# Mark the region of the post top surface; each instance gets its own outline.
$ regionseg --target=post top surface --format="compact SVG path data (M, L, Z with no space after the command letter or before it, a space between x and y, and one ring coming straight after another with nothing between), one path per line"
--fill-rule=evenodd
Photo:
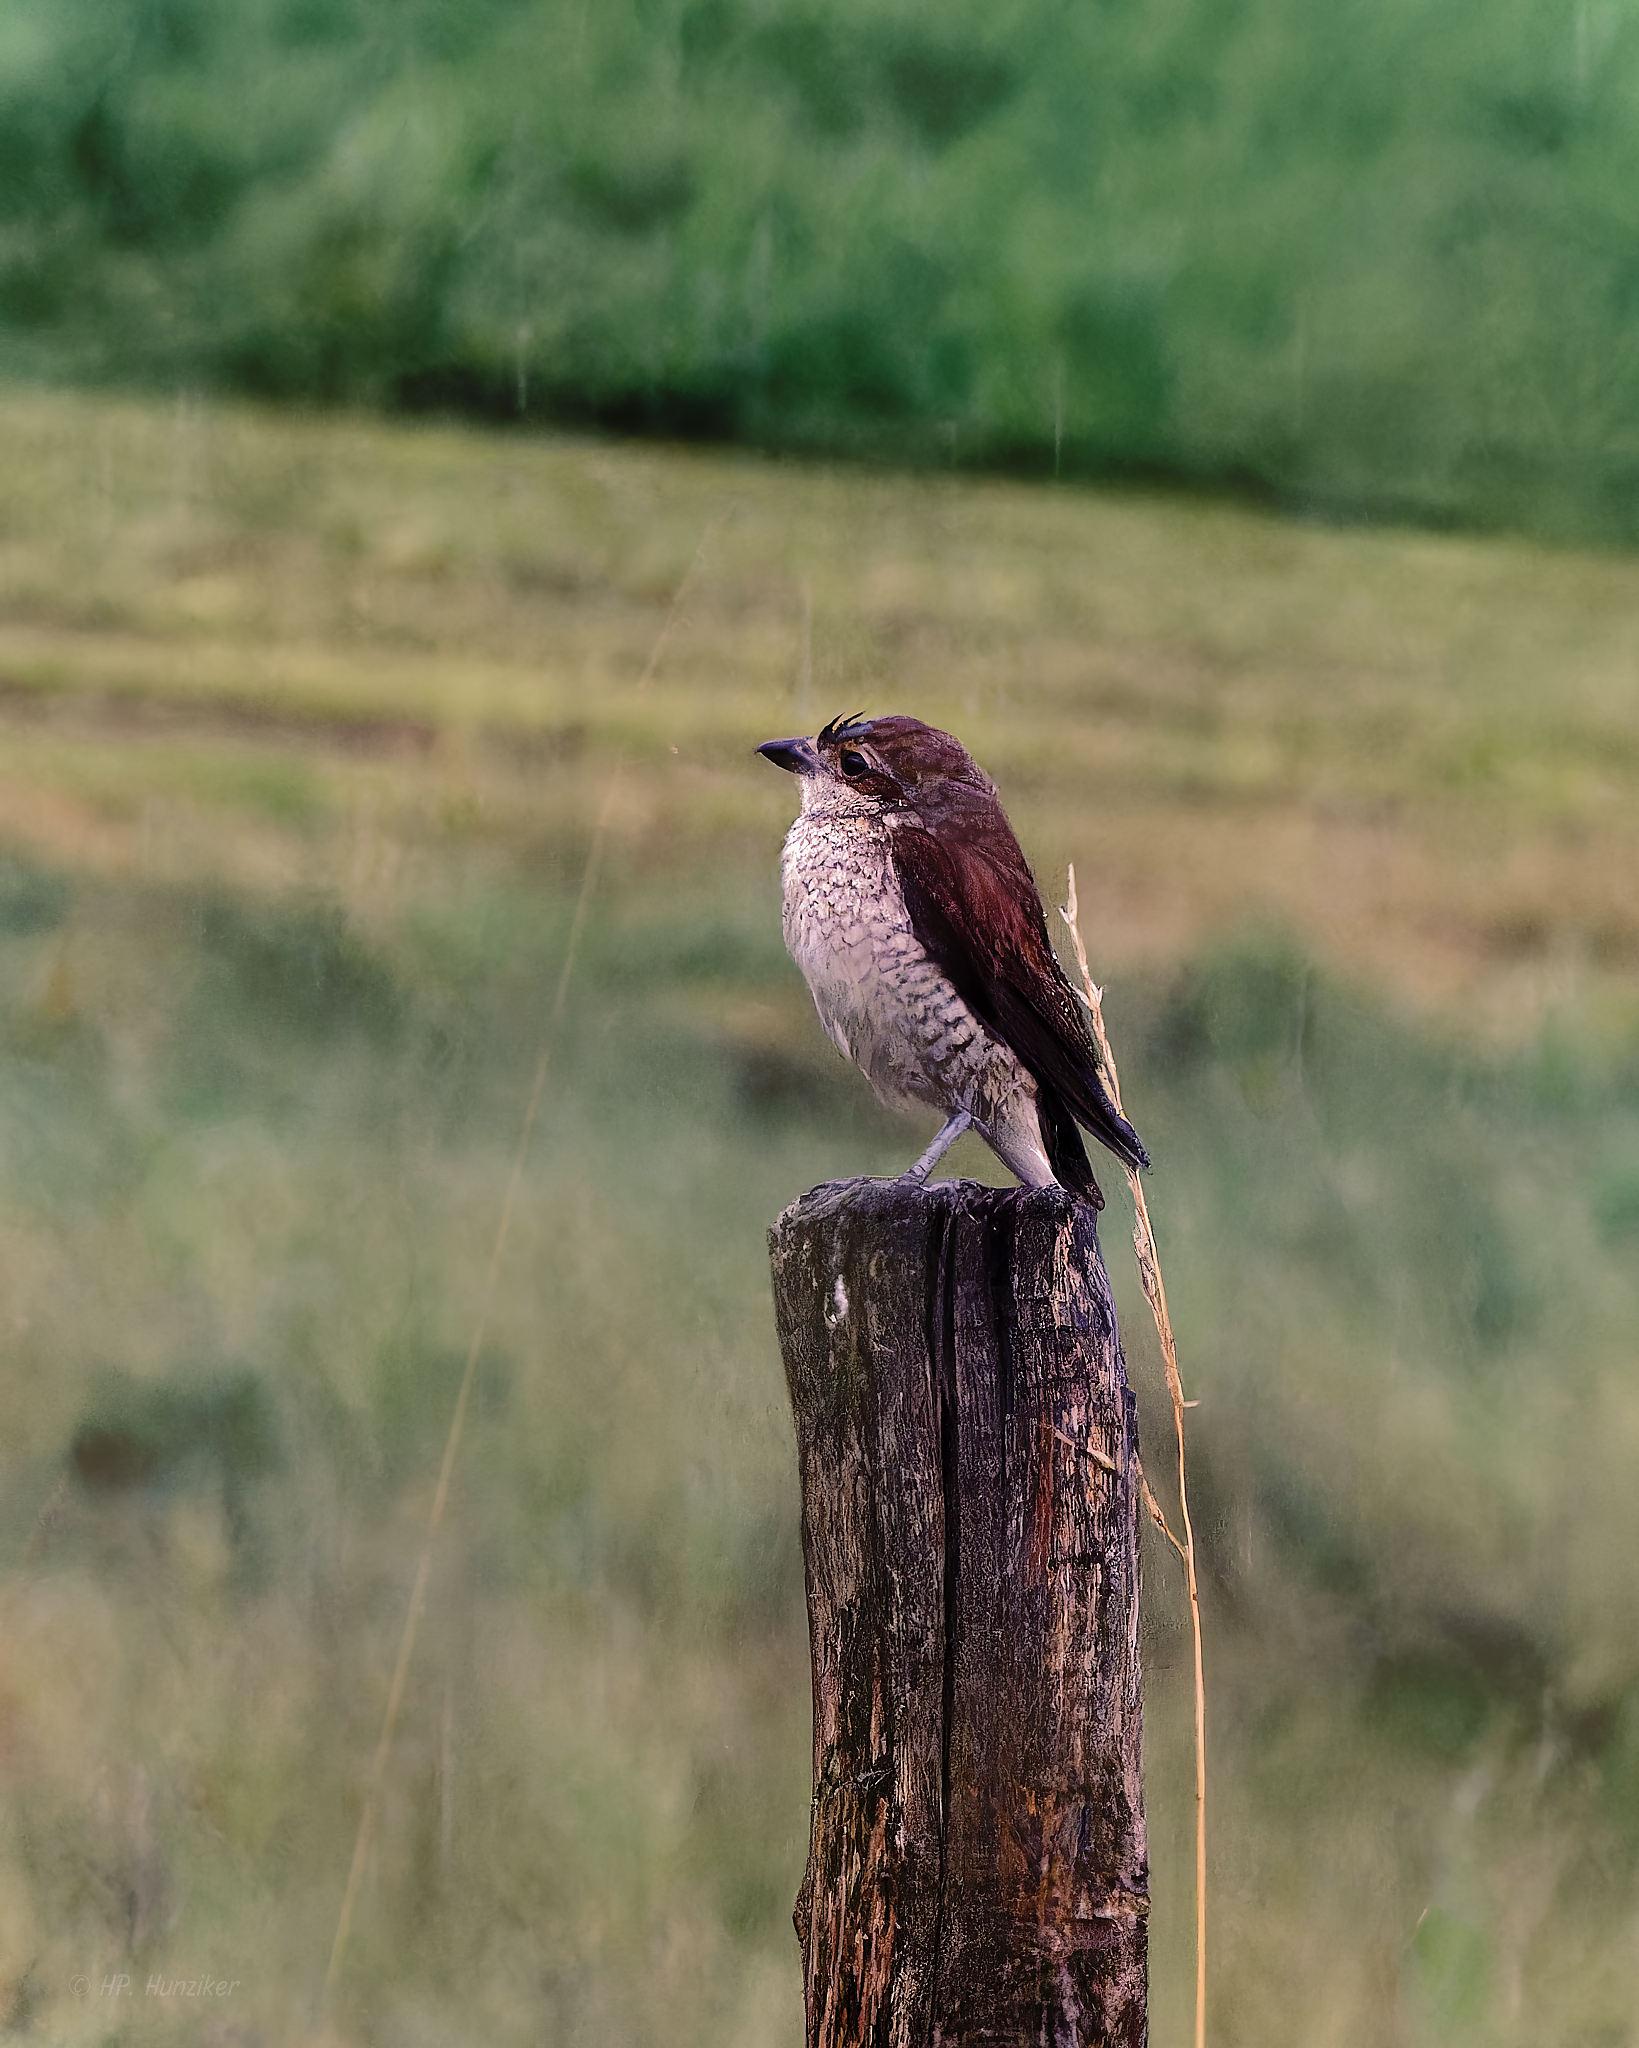
M850 1209L877 1215L893 1214L908 1219L927 1214L1009 1210L1060 1222L1083 1207L1096 1229L1096 1212L1062 1188L997 1187L966 1179L923 1184L911 1180L859 1176L817 1184L790 1204L776 1218L771 1237L794 1225L813 1223Z

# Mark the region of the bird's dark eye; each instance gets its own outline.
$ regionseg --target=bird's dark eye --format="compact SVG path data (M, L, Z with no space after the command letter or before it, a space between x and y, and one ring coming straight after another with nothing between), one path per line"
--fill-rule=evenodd
M845 747L839 757L839 764L844 775L851 778L856 778L868 772L869 766L865 756L857 750Z

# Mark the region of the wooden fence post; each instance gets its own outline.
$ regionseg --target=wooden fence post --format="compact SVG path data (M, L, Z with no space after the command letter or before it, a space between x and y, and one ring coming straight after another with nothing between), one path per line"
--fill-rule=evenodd
M809 2048L974 2043L1130 2048L1147 2040L1147 1863L1141 1787L1136 1425L1092 1211L1059 1192L856 1180L820 1186L783 1213L770 1233L775 1309L797 1434L814 1693L814 1792L809 1860L794 1914L803 1956Z

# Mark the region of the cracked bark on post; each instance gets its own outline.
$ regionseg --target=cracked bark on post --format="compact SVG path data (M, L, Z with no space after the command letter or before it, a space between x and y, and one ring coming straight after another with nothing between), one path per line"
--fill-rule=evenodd
M1147 1864L1141 1788L1136 1423L1092 1210L1058 1192L857 1180L820 1186L781 1215L770 1235L776 1315L796 1428L814 1690L814 1792L809 1860L794 1914L803 1955L809 2048L985 2043L1130 2048L1147 2040Z

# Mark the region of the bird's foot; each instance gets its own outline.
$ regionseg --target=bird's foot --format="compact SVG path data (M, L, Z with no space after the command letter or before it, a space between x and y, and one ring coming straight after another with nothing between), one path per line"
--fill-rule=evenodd
M949 1119L920 1158L901 1176L901 1180L918 1185L925 1184L931 1171L951 1145L972 1125L973 1119L969 1112L959 1111Z

